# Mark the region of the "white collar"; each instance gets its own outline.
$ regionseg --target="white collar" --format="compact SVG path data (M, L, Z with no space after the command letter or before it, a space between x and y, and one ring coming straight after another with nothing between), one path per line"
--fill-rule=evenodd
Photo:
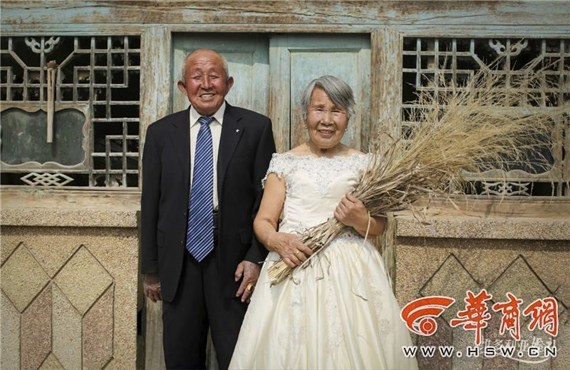
M222 105L220 107L212 117L214 117L216 121L220 123L220 125L223 124L223 119L226 107L226 102L224 101ZM191 106L190 109L190 125L191 127L196 124L198 120L202 115L199 114L193 106Z

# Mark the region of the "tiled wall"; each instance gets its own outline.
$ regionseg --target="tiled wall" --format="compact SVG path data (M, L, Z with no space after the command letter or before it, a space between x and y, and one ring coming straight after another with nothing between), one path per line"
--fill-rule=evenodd
M423 236L419 237L401 236L395 239L396 289L399 302L403 306L417 298L431 296L445 296L455 299L455 303L448 308L436 320L438 324L436 332L430 336L414 336L415 344L426 346L454 346L456 351L462 351L462 356L455 355L447 358L440 355L419 358L420 369L566 369L570 363L570 324L567 308L570 303L570 276L568 268L570 264L570 238L559 240L544 240L545 234L536 233L534 239L524 239L532 230L521 230L521 223L511 222L511 230L507 234L512 234L510 239L500 239L493 232L493 223L491 218L486 239L484 234L479 238L463 238L459 235L453 235L453 226L446 231L447 237ZM517 352L514 360L503 356L487 357L483 354L466 356L466 348L475 346L475 331L449 325L451 319L457 318L458 312L465 309L468 289L476 294L484 290L493 297L488 302L490 319L482 332L482 346L515 343L509 331L500 334L501 314L490 309L494 303L507 301L507 292L521 300L520 311L536 300L554 296L558 305L558 334L555 338L539 328L529 330L530 317L520 315L521 340L517 342ZM527 354L519 351L523 346L556 343L556 356L530 358ZM567 232L560 228L568 228L568 220L551 226L557 228L556 234ZM469 234L469 222L455 230ZM460 224L461 220L456 219L453 223ZM504 218L496 221L505 222ZM517 239L516 234L523 238Z
M138 245L136 229L116 228L2 227L1 270L1 369L70 369L93 368L124 369L135 368L136 358L137 273L138 261Z

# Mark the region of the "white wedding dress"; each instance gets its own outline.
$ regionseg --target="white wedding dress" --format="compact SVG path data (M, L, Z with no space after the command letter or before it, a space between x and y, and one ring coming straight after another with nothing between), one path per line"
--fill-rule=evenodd
M266 270L280 257L274 252L270 252L263 267L243 323L229 369L416 369L416 359L404 357L401 346L411 345L410 336L399 316L399 308L392 291L381 256L373 245L354 232L348 231L339 236L317 255L313 257L308 268L296 268L291 276L279 284L272 286ZM274 154L268 170L286 180L286 199L279 231L297 234L330 218L342 196L354 188L369 160L368 156L359 154L332 158L301 156L286 154Z

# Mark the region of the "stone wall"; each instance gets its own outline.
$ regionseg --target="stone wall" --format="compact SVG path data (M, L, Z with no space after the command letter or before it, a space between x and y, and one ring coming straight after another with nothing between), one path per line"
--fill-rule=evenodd
M570 363L570 325L567 308L570 301L570 275L567 270L570 263L570 220L567 213L545 219L496 216L432 216L425 219L423 224L409 215L396 217L397 225L392 251L395 264L395 288L401 307L417 298L432 296L443 296L455 299L455 303L450 306L436 319L437 329L432 336L414 335L414 343L420 346L453 346L456 352L449 358L436 352L435 356L419 356L420 369L521 369L525 368L566 369ZM555 339L542 328L528 329L531 318L520 314L520 340L514 360L498 356L493 357L471 351L472 356L466 356L467 347L475 348L475 330L465 330L462 326L450 327L450 320L458 318L458 312L466 309L467 290L477 294L484 290L493 297L488 301L488 326L483 328L480 347L513 344L511 333L508 329L500 335L502 313L493 311L491 307L494 303L507 301L507 292L520 299L520 311L536 300L554 296L558 304L558 335ZM554 342L557 356L544 356L544 351L537 357L529 357L526 346L539 346Z
M136 212L127 213L130 217L101 209L97 212L63 206L51 208L18 208L8 199L3 199L2 220L2 245L0 257L1 295L1 369L77 369L86 368L127 369L136 367L137 349L138 233L136 225ZM77 221L84 226L74 226ZM96 217L86 217L85 213Z

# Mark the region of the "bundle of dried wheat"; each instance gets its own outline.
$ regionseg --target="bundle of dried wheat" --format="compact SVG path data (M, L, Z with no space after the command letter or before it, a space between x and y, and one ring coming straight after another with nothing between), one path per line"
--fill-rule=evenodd
M417 199L437 195L449 196L451 188L455 194L466 185L461 176L463 171L478 172L490 169L506 169L512 161L522 162L532 152L533 165L547 165L546 159L541 161L537 148L544 146L544 140L552 125L553 119L570 110L568 106L549 109L535 108L537 104L531 98L535 96L545 96L538 93L541 86L539 73L528 70L517 81L511 77L507 82L504 74L495 73L491 70L482 70L471 78L462 86L456 86L441 79L433 82L445 87L436 94L422 91L418 96L417 106L424 108L415 110L413 121L419 123L410 138L392 139L389 135L379 134L372 140L371 147L372 160L353 194L363 202L372 215L384 215L389 212L413 208L413 204ZM306 267L313 257L346 227L332 217L326 222L309 229L301 237L302 241L315 252L301 267ZM293 270L282 261L278 261L268 269L273 284L277 284L287 277ZM388 123L382 123L382 127L389 127Z

